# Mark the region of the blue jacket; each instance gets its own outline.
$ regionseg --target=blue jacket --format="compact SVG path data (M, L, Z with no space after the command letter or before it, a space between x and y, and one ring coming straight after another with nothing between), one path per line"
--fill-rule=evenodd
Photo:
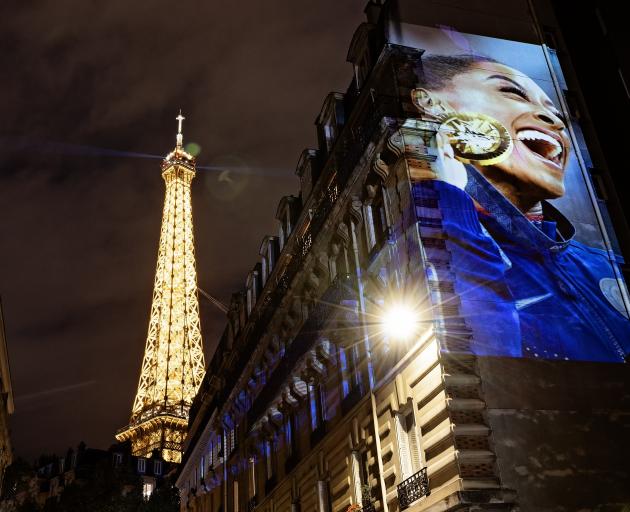
M439 210L441 235L444 239L448 261L438 258L432 263L431 251L424 250L426 257L433 266L442 266L453 279L454 290L459 299L459 310L472 334L470 348L476 354L568 360L622 361L630 351L630 322L622 298L613 255L573 240L575 229L567 219L548 203L544 204L544 221L537 225L529 220L471 166L467 166L468 182L465 191L443 181L425 181L413 184L413 193L422 234L422 220L428 214L427 199ZM470 197L475 199L489 214L479 213Z

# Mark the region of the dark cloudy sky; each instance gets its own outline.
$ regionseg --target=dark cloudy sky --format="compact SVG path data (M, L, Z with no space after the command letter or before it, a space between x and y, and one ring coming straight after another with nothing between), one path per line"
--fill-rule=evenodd
M328 91L346 89L352 71L344 56L355 28L363 19L364 0L184 1L6 1L0 6L0 293L3 302L16 407L12 422L12 438L16 454L31 459L43 452L61 452L82 440L93 447L108 447L115 431L128 421L140 366L148 320L164 189L157 160L103 155L96 148L163 156L173 148L178 108L185 112L184 141L200 144L199 164L233 169L228 173L200 170L192 186L199 284L226 303L256 261L261 237L276 230L274 214L280 196L298 191L294 170L301 149L315 146L314 120ZM202 323L207 356L225 325L222 314L202 299Z

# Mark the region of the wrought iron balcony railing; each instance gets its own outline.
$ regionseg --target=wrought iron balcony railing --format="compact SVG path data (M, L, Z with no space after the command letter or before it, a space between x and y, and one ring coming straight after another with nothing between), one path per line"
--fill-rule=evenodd
M372 500L368 501L362 501L362 505L361 510L363 512L376 512L376 509L374 504Z
M427 473L427 468L425 467L413 475L402 482L397 486L397 490L399 503L399 509L403 510L407 508L413 503L421 498L429 495L430 493L429 483Z
M362 496L361 497L361 512L376 512L376 510L374 502L374 498L372 496L370 485L364 484L361 491Z

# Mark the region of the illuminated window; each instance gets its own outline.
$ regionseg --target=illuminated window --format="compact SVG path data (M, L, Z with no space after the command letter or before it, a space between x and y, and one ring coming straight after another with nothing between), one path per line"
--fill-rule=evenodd
M348 366L346 350L342 347L338 347L338 351L340 368L341 373L342 391L342 395L344 399L349 393L350 391L350 383Z
M205 478L205 456L202 456L200 462L200 478L203 479Z
M274 448L272 440L266 440L264 445L265 449L265 458L266 474L267 480L272 479L275 473L275 463Z
M151 482L144 482L143 485L143 489L142 493L145 500L148 500L152 494L154 489L154 484Z
M310 408L311 424L312 430L315 430L323 425L325 419L325 392L323 387L318 383L308 384L308 387Z
M146 471L146 459L142 458L138 458L137 463L137 469L139 473L145 473Z
M287 456L291 456L294 452L293 447L294 437L293 433L292 420L293 414L286 414L285 417L286 418L284 427L286 450Z
M160 461L154 461L154 474L157 475L161 475L162 473L162 462Z

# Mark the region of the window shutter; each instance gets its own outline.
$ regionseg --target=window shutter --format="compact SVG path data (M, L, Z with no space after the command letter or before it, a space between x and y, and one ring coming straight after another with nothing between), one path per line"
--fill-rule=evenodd
M421 467L421 462L420 445L416 427L415 425L413 412L406 417L407 423L407 430L410 449L411 460L411 464L413 469L413 473L419 471Z
M329 501L329 495L328 482L321 480L317 481L318 505L318 512L330 512Z
M352 475L354 491L355 503L361 505L362 501L362 489L361 472L359 452L355 450L351 452Z
M394 418L396 435L398 447L401 470L401 480L404 480L413 475L413 469L411 463L411 459L408 436L405 423L405 418L402 414L397 413Z

